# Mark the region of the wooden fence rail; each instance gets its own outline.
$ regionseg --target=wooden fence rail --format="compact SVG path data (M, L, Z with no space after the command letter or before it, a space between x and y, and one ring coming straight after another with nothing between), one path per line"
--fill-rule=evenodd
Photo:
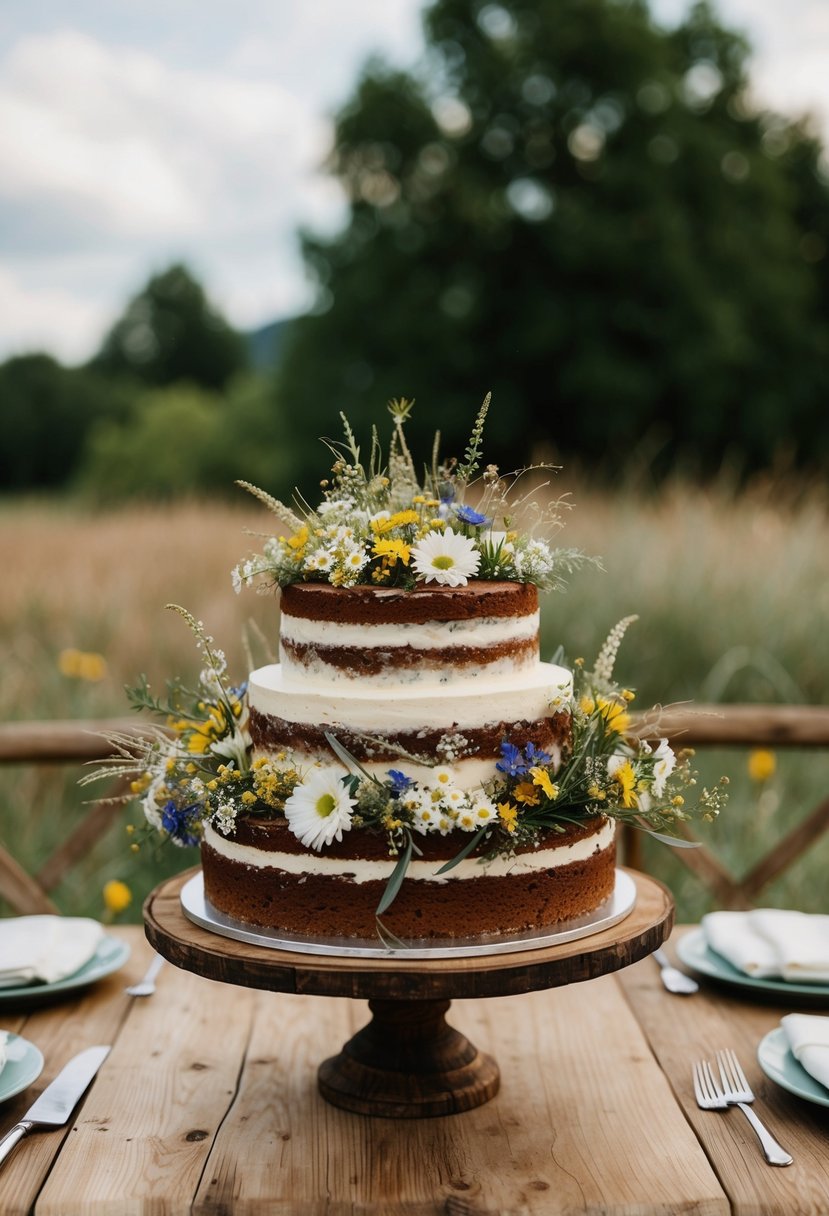
M668 738L675 746L761 748L829 748L829 707L789 705L693 705L633 715L631 734L642 739ZM0 724L0 764L81 764L102 759L107 753L106 737L115 734L142 737L147 725L134 717L77 721L15 722ZM721 907L747 907L753 904L763 889L808 849L829 827L829 797L792 829L747 873L737 878L703 845L695 849L676 850L678 858L710 889ZM51 912L56 909L48 894L108 827L114 810L110 804L94 804L32 877L0 843L0 897L21 913ZM640 833L627 831L621 844L626 863L641 869Z

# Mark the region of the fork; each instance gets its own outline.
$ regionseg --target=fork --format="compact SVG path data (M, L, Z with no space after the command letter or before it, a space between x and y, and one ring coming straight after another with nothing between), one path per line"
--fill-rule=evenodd
M161 955L156 954L145 975L139 983L126 987L125 992L129 995L138 997L151 996L155 991L155 980L165 960Z
M737 1105L749 1121L760 1141L767 1162L773 1165L784 1166L792 1164L793 1159L771 1135L754 1111L746 1103L754 1102L754 1096L733 1052L718 1052L717 1059L723 1086L717 1081L707 1059L693 1065L693 1079L695 1098L700 1109L726 1109L730 1105ZM727 1057L728 1073L722 1063ZM737 1085L732 1084L734 1080L738 1081Z

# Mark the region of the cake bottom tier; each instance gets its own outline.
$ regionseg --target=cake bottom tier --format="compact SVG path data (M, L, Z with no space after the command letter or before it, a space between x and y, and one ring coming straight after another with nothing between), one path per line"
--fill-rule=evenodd
M403 940L449 938L518 933L554 925L593 912L614 892L616 855L613 825L601 819L568 829L566 835L551 834L538 847L487 867L468 860L456 878L453 871L436 881L433 873L462 846L456 839L417 841L434 856L421 858L412 869L433 871L429 877L406 876L392 906L382 916L383 925ZM297 854L269 854L262 846L268 835L284 844L285 828L275 820L268 830L257 824L257 848L237 848L211 832L201 846L205 896L216 910L236 920L281 932L327 938L375 938L376 912L395 859L381 858L382 877L365 879L366 857L327 858L327 873L314 872L317 855L306 854L307 868L296 863ZM337 847L339 853L353 842L345 841ZM341 872L330 872L332 860Z

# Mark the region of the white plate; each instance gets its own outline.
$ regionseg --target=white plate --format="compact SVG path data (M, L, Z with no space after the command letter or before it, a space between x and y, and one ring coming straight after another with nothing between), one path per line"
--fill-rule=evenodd
M680 937L676 944L677 955L686 966L701 974L729 984L767 994L779 994L787 997L794 996L822 997L829 1007L829 984L802 983L785 981L781 978L759 978L746 975L709 947L703 928L697 928Z
M275 932L237 921L216 910L205 898L201 871L182 887L180 899L183 911L190 920L202 927L221 936L259 946L306 954L359 958L383 958L430 959L471 957L516 952L559 944L592 935L620 922L632 911L636 901L636 887L632 877L617 868L614 892L602 906L591 914L562 923L553 931L546 929L522 934L443 940L441 945L419 939L397 949L378 944L377 939L323 939L294 935L277 937Z
M829 1108L829 1091L806 1071L791 1052L786 1034L782 1027L777 1027L766 1035L760 1043L757 1050L757 1060L764 1073L779 1086L804 1099Z
M44 1061L41 1052L31 1043L17 1035L9 1033L6 1047L7 1057L6 1062L0 1073L0 1102L3 1102L19 1093L35 1081L43 1069Z
M73 974L53 983L31 983L14 987L0 988L0 1007L8 1005L32 1005L46 1002L65 993L87 986L117 970L127 961L131 947L113 936L105 935L100 941L92 958Z

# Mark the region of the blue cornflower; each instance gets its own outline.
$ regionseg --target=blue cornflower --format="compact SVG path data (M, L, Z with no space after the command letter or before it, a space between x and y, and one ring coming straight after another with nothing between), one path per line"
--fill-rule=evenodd
M188 847L199 844L200 837L196 830L203 810L202 804L195 803L180 809L173 800L169 800L162 809L162 827L177 844Z
M463 523L474 526L481 526L490 524L491 520L483 514L476 511L472 508L464 505L460 505L455 508L455 513L458 519Z
M388 775L391 780L392 786L392 793L397 796L406 792L414 783L413 779L409 778L402 772L398 770L388 770Z
M502 740L500 747L502 758L496 765L496 769L511 777L521 776L527 772L528 766L524 763L520 749L506 740Z
M535 766L543 766L549 764L552 756L540 749L537 749L533 743L529 741L524 750L524 754L528 768Z

